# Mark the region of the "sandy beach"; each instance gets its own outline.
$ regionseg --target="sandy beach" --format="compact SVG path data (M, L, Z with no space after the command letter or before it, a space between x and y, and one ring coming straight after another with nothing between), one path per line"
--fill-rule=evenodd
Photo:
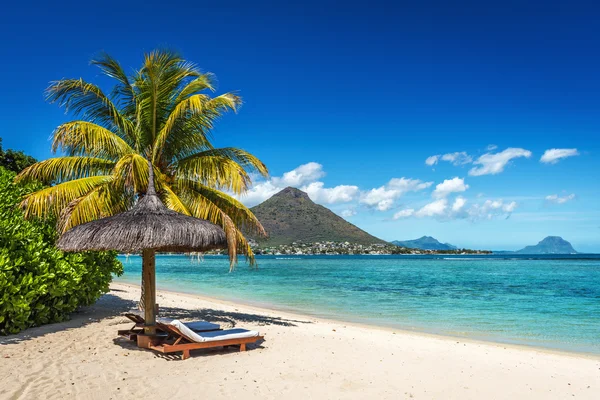
M318 319L177 293L158 291L157 299L163 315L183 319L204 319L221 324L223 328L235 326L258 330L265 335L265 341L243 353L235 350L196 350L189 360L182 361L180 355L165 355L137 348L133 342L117 337L116 332L132 324L119 314L132 308L139 297L139 288L113 282L111 292L103 296L94 306L83 309L66 322L30 329L17 335L0 338L0 399L110 399L151 397L156 398L200 398L305 399L356 399L373 398L396 399L562 399L571 398L600 399L600 357L556 352L386 329Z

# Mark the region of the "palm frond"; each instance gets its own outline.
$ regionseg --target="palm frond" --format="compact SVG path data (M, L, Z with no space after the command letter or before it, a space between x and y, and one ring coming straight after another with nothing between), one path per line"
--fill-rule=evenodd
M184 100L168 117L155 146L154 162L172 163L174 158L181 158L213 147L208 140L216 120L226 112L231 110L236 111L242 103L241 98L233 93L227 93L210 99L202 94L205 98L193 96L194 100Z
M251 267L257 265L254 253L250 245L243 232L236 228L237 253L245 255L246 259ZM230 269L231 271L231 266Z
M204 107L203 105L211 99L206 95L201 94L197 94L185 99L175 106L175 108L171 111L155 140L153 146L154 151L152 160L155 162L160 156L165 143L171 132L175 124L179 119L202 113Z
M66 206L74 200L88 193L98 187L112 181L113 176L92 176L61 183L57 185L40 190L26 196L20 205L24 211L25 217L28 218L34 217L45 218L54 215L58 216Z
M183 202L175 192L167 185L162 185L160 188L161 195L161 199L167 208L186 215L191 215L191 213Z
M248 232L257 234L262 236L266 236L266 231L260 222L252 212L244 204L232 197L216 189L208 187L196 181L183 179L178 179L176 183L175 188L179 195L186 204L192 215L201 218L207 219L215 223L213 219L217 217L215 207L228 215L239 229Z
M218 116L222 115L225 111L232 111L237 112L242 104L242 98L236 94L232 92L226 93L213 98L208 102L206 103L205 108L207 112Z
M166 166L171 164L177 160L198 152L214 148L211 143L210 138L212 129L206 126L211 123L203 117L194 117L184 120L178 120L172 129L167 141L164 145L159 157L156 160L157 163L161 163Z
M147 159L136 153L132 153L123 157L116 163L113 174L120 184L126 187L130 187L133 192L137 194L146 192L148 185L149 175ZM155 174L155 185L162 185L162 174ZM159 171L156 167L155 172Z
M109 160L91 157L72 156L66 157L51 158L32 165L26 168L16 177L16 181L25 181L36 180L48 184L54 184L80 178L98 175L108 175L114 167L115 163Z
M177 161L177 164L180 165L194 159L200 159L206 157L216 157L229 159L234 161L243 167L243 168L252 172L256 172L264 177L268 177L269 173L266 165L255 156L244 150L232 147L228 147L224 148L217 148L206 150L189 155Z
M175 170L175 174L178 178L194 180L201 183L206 186L231 191L236 194L246 193L251 183L251 178L241 165L227 157L206 155L208 156L187 159L178 163Z
M84 121L71 121L61 125L55 130L52 145L52 151L55 152L61 150L72 156L77 155L81 155L94 157L107 158L114 160L126 155L134 152L130 145L118 135L111 131L97 124Z
M121 105L124 107L122 111L125 116L132 117L135 115L136 92L131 83L129 78L118 61L103 51L99 56L91 61L91 64L99 67L106 76L116 79L118 82L113 89L112 94L118 101L117 105Z
M80 116L85 120L95 123L115 132L119 132L123 139L129 140L132 145L135 138L133 123L120 114L119 110L113 103L102 91L98 86L86 82L81 79L65 79L52 82L46 91L46 98L50 103L58 102L60 106L64 106L66 111Z
M234 269L237 263L238 245L237 238L238 240L238 231L234 223L231 219L225 212L221 211L221 217L223 230L225 231L228 247L227 245L230 262L230 272Z
M143 134L143 147L152 145L169 114L173 106L174 99L178 97L179 89L192 80L202 75L195 65L184 60L175 52L158 50L145 55L145 61L144 65L136 77L135 86L139 91L138 118L142 121L141 130Z
M71 201L62 211L58 220L58 230L63 233L76 226L85 223L101 218L117 214L123 212L132 207L133 203L133 196L126 197L125 192L111 188L111 181L97 187L86 194Z
M210 73L204 73L199 76L195 79L191 81L186 85L182 89L175 100L175 104L179 104L181 101L186 99L191 96L205 90L209 90L214 92L215 88L214 85L216 78L214 74Z
M179 197L185 202L192 215L198 218L206 219L223 227L227 237L228 243L228 250L230 261L230 269L234 268L237 262L237 254L244 254L252 267L256 264L254 254L238 223L232 218L231 207L221 208L208 198L204 196L198 191L184 189ZM233 205L242 209L246 207L232 198ZM259 228L264 234L264 230L258 221L254 218ZM227 204L221 200L222 205Z

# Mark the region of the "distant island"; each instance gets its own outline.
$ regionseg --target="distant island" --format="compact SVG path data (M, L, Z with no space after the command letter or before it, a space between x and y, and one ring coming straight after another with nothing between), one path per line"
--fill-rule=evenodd
M447 243L441 243L436 239L430 236L424 236L417 239L412 240L400 241L396 240L391 242L392 244L403 247L416 249L427 250L457 250L457 247Z
M258 237L249 235L251 244L256 254L288 255L297 254L326 254L331 255L354 254L488 254L492 252L457 248L448 244L443 244L428 236L413 241L389 243L366 232L342 218L325 207L314 203L305 192L293 187L287 187L262 203L250 209L268 232L268 237ZM421 245L411 243L422 241Z
M558 236L548 236L542 240L536 245L527 246L520 250L514 251L494 251L495 254L529 254L533 255L540 254L576 254L578 253L569 242Z

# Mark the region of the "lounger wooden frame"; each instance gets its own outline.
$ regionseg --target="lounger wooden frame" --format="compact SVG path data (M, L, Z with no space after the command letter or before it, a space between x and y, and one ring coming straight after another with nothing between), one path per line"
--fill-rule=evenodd
M160 323L157 323L157 327L161 330L168 333L171 337L175 339L172 344L165 342L157 344L150 344L149 348L163 353L182 352L182 359L184 360L190 357L190 350L212 348L216 347L239 346L240 351L246 351L246 345L250 343L254 343L260 340L264 340L264 336L257 336L253 337L211 341L203 342L197 342L186 336L178 329L174 326Z
M145 325L145 319L139 315L132 313L124 313L122 315L130 319L135 324L128 330L118 330L118 335L128 338L129 340L136 341L138 334L143 334ZM202 330L202 332L206 332L222 330L221 327L217 329L210 329Z
M131 320L135 324L128 330L118 330L118 336L122 336L134 341L137 339L137 335L143 333L144 329L143 328L145 324L145 319L137 314L131 313L126 313L122 315Z

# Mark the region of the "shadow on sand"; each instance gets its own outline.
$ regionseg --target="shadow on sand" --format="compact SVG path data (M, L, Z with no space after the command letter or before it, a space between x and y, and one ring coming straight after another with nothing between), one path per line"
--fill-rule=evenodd
M124 299L109 293L102 296L93 306L82 307L70 315L70 319L62 322L48 324L36 327L32 327L17 334L5 336L0 336L0 345L13 344L32 339L56 332L61 331L66 331L77 328L106 319L121 318L121 313L136 306L136 302Z
M39 337L56 332L74 329L106 319L114 319L115 321L108 324L113 325L125 324L131 322L121 314L137 308L137 302L125 299L110 293L102 296L93 306L83 307L71 315L71 319L67 321L29 328L24 331L14 335L0 336L0 345L13 344ZM159 316L164 317L185 320L203 320L221 324L224 329L234 327L238 324L250 324L262 326L267 325L275 325L293 327L299 324L306 324L312 322L306 321L267 316L258 314L238 312L231 312L210 308L192 310L174 307L161 307Z
M287 319L279 317L272 317L263 315L238 312L229 312L222 310L208 308L192 310L169 307L160 307L160 316L169 318L185 320L189 319L194 320L203 320L216 323L223 325L228 325L222 327L235 327L238 323L242 324L252 324L261 326L266 325L275 325L291 327L297 326L297 324L306 324L312 322L291 319Z

